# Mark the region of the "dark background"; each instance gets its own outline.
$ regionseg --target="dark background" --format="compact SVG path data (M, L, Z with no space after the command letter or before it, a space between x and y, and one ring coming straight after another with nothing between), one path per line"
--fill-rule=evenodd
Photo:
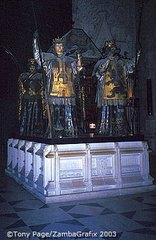
M17 92L17 79L20 73L27 71L27 64L28 58L33 57L32 52L32 39L34 31L37 29L39 33L40 43L41 47L43 51L47 51L52 44L52 40L56 37L61 37L71 29L72 25L72 0L1 0L0 6L1 8L1 33L1 63L0 92L0 97L3 98L16 96Z
M27 66L28 58L33 58L32 47L32 42L34 31L38 29L40 44L42 51L47 51L52 44L53 39L57 37L61 37L69 31L72 27L72 0L0 0L0 23L1 21L0 32L1 39L0 48L1 57L0 70L0 157L2 161L6 161L7 149L7 139L13 135L18 134L19 129L18 122L18 78L21 73L27 71Z

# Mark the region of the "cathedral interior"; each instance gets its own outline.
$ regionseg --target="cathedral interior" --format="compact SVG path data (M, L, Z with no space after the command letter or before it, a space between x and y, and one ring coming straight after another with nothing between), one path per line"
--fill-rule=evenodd
M40 45L43 52L51 53L52 49L53 39L61 37L66 45L66 49L70 49L72 54L72 45L81 47L82 63L85 71L77 88L81 96L78 104L80 135L75 139L67 138L51 139L40 137L40 141L48 144L55 143L67 144L101 141L105 142L124 141L147 141L149 157L149 172L153 179L153 186L156 182L156 83L155 79L156 71L156 30L155 26L156 20L155 8L156 4L155 0L114 0L112 4L109 0L85 0L62 0L52 1L48 0L14 1L2 0L1 4L1 40L0 101L0 180L0 226L0 239L8 239L27 238L26 233L30 234L30 239L42 239L45 233L52 231L55 237L50 236L50 239L68 239L67 236L58 236L63 232L73 233L78 232L82 234L71 239L87 239L90 232L90 239L98 238L127 240L134 239L149 239L154 240L156 234L155 205L156 190L148 190L144 193L137 193L114 197L67 201L58 202L51 204L44 203L26 191L22 186L6 175L5 171L7 164L7 142L9 138L16 137L21 138L19 127L19 75L27 71L28 59L33 58L33 34L37 30L39 35ZM135 111L134 118L130 123L130 134L126 136L95 136L94 125L98 125L98 112L95 101L97 82L92 73L97 60L102 59L104 42L116 41L117 47L121 49L120 53L124 58L134 60L135 70L132 75L134 96L131 95L132 104L128 109L128 114ZM27 136L26 139L33 140L37 138ZM13 235L8 236L8 231Z

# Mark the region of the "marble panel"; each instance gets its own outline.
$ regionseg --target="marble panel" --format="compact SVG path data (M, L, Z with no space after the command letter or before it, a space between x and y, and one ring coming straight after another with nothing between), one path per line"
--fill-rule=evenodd
M147 143L143 141L123 142L80 143L72 144L48 144L16 139L8 139L8 159L6 173L22 184L27 189L37 197L45 202L61 201L65 200L93 198L99 196L108 196L127 194L129 189L131 193L152 187L152 182L153 180L149 173L149 155Z

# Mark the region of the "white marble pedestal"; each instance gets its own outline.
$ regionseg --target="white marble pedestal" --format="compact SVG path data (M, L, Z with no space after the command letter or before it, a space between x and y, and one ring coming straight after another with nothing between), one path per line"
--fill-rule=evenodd
M112 142L86 143L64 144L50 144L40 143L24 140L10 138L8 141L8 157L6 173L24 186L29 191L41 200L47 203L53 202L104 197L142 192L151 190L156 187L152 183L153 179L149 174L149 157L147 141Z

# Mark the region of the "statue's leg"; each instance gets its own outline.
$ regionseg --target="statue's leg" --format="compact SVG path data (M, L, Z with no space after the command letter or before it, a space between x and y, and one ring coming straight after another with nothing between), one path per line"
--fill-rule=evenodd
M98 129L98 134L104 135L108 136L109 135L110 127L109 121L110 115L110 110L109 106L102 106L99 114L97 127Z
M52 114L53 122L53 134L54 138L60 138L64 136L64 127L65 129L64 122L64 106L62 105L53 105L53 116Z
M121 106L116 106L116 114L115 123L116 135L119 136L125 136L129 135L130 131L129 125L128 123L126 111L126 107L124 106L119 105Z
M75 136L74 120L74 109L72 105L65 105L65 133L66 137L71 137Z

